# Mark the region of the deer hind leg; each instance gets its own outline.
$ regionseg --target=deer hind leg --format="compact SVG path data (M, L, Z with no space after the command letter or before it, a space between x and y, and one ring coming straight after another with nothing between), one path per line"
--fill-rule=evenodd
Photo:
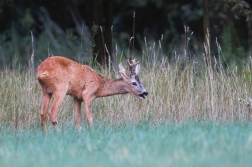
M49 105L51 98L52 95L48 93L47 94L46 87L42 84L41 83L42 91L42 102L40 114L43 127L45 133L47 132L46 123L47 113Z
M57 90L53 92L54 98L52 103L51 108L49 112L50 118L52 122L53 125L57 125L58 121L57 123L57 114L59 110L64 98L66 94L66 90L64 91L60 90L62 91Z
M74 99L74 107L76 119L76 126L77 130L79 130L81 125L82 118L81 107L81 101L75 98Z

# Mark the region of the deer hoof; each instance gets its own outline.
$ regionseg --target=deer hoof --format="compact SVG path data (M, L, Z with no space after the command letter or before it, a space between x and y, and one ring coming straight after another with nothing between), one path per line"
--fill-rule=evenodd
M57 122L52 122L53 125L57 125L59 123Z

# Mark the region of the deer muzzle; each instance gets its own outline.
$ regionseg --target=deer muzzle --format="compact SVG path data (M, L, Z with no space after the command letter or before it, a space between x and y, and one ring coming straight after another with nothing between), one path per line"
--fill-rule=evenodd
M148 94L148 92L146 91L140 94L139 95L141 99L145 99L145 98Z

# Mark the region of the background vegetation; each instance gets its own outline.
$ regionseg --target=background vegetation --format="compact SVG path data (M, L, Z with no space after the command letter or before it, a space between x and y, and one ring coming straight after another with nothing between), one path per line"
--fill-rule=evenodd
M111 59L116 65L117 61L117 53L121 54L125 57L140 55L145 44L145 38L148 42L148 47L156 43L155 47L161 44L164 56L170 59L174 57L175 53L182 54L186 53L189 58L202 57L203 53L208 57L218 57L218 52L212 47L216 45L216 39L224 47L225 55L221 60L229 65L234 61L238 62L251 55L252 37L251 26L252 20L251 7L251 2L244 0L196 0L192 1L184 0L114 0L110 1L96 0L40 0L36 1L30 0L1 0L0 5L0 67L10 67L14 60L23 66L28 64L32 51L31 31L34 37L35 67L42 60L49 55L63 55L82 62L90 62L94 61L104 66L108 65L108 60ZM205 53L203 42L210 47L211 52ZM208 28L209 32L209 45L206 38ZM186 43L189 37L191 42Z

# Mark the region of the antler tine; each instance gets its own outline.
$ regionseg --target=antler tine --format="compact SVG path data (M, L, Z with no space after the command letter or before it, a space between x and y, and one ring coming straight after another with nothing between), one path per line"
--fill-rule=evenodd
M134 64L131 64L128 58L127 62L130 67L134 66L132 65Z
M136 62L136 61L135 57L132 61L133 64L135 65L139 64L139 61Z
M137 63L135 57L132 61L131 59L132 63L131 64L128 58L127 62L130 67L131 67L135 65L139 64L139 60Z
M128 58L127 62L130 68L131 73L135 73L134 68L138 63L139 65L139 60L137 63L136 61L135 57L132 61L131 59L132 63L131 64Z

